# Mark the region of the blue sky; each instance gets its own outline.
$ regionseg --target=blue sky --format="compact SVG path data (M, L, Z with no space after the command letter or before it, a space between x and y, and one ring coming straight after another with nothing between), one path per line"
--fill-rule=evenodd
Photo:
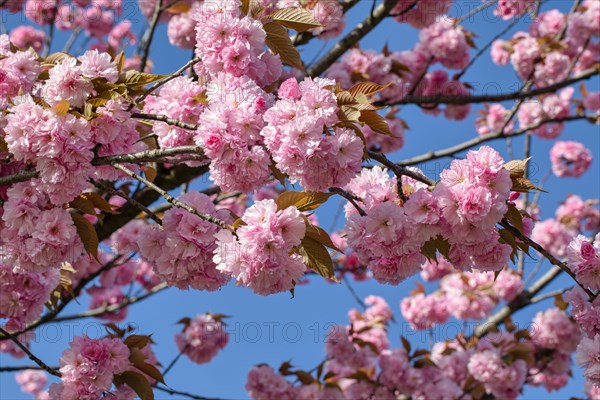
M128 321L139 327L139 333L153 334L159 359L166 365L178 353L172 336L181 328L175 324L180 318L210 311L231 315L228 324L230 343L211 363L199 366L183 357L165 378L171 387L209 397L236 399L248 398L244 386L247 372L254 365L266 362L276 367L290 359L294 365L308 370L322 361L324 354L324 338L330 324L347 324L347 310L358 306L344 285L328 283L317 277L310 277L310 284L297 287L295 298L291 299L288 293L262 297L232 283L219 291L211 293L170 289L130 309ZM415 106L404 106L398 114L412 127L406 134L406 146L390 158L398 160L461 142L476 136L473 124L475 115L460 123L425 115ZM462 322L441 327L430 334L411 332L400 316L399 303L415 286L416 276L397 286L379 285L374 282L352 283L360 297L374 294L385 297L395 313L397 322L390 327L390 340L398 347L400 334L407 336L415 348L428 348L431 339L437 341L451 338L464 326ZM73 335L87 334L91 337L102 335L101 321L83 320L44 326L33 344L33 352L51 365L56 365L59 357ZM585 198L600 198L599 178L600 168L596 158L587 173L580 179L550 177L540 200L543 218L552 217L557 205L570 193L576 193ZM487 54L462 78L478 89L514 91L520 82L511 67L499 67L493 64ZM381 50L386 42L392 51L410 49L416 41L418 31L389 19L361 41L361 47ZM191 52L170 47L163 24L157 31L151 56L157 73L168 73L175 70L189 59ZM482 45L509 23L495 18L490 9L465 22L464 26L477 34L476 43ZM568 124L560 139L584 142L596 157L600 155L600 138L598 127L582 122ZM580 370L574 367L574 378L567 387L558 392L548 393L543 389L528 388L523 395L523 399L566 399L574 396L583 398L583 381ZM533 137L532 181L539 181L550 168L548 154L553 142ZM0 399L25 399L11 374L0 374ZM341 200L334 198L316 212L324 227L330 227ZM517 313L514 320L517 325L527 326L537 311L552 306L550 300ZM370 11L371 1L362 1L350 14L346 25L351 28ZM450 13L454 16L463 15L482 2L475 0L458 0ZM572 2L563 0L548 0L542 9L557 8L566 11ZM425 171L433 176L450 163L448 158L428 165ZM302 50L303 60L310 60L323 43L318 41ZM3 353L0 357L0 365L30 365L28 360L14 360ZM562 276L546 290L551 290L572 285L567 277ZM523 137L513 140L516 158L523 158ZM70 314L87 308L88 298L83 298L80 306L70 306L64 313ZM505 141L492 142L492 146L507 156ZM589 90L600 90L598 79L586 83ZM156 392L156 399L175 398ZM135 8L125 0L126 14ZM528 260L525 267L531 270L536 261ZM136 23L136 32L142 27L139 14ZM544 262L540 274L550 266ZM58 43L64 43L65 38L60 34ZM344 226L341 219L335 229ZM508 35L522 28L518 25ZM14 25L8 17L8 28ZM327 46L331 47L335 41L329 41Z

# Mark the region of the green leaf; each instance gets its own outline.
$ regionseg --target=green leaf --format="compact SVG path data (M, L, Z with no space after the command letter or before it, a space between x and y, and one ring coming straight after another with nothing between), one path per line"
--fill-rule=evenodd
M275 161L271 161L271 163L269 167L274 178L278 181L279 181L281 185L285 186L285 174L282 173L277 167L274 162Z
M274 53L279 55L282 62L300 70L304 70L304 65L298 51L294 46L285 28L277 23L273 22L269 22L263 25L266 35L265 43Z
M153 167L149 166L145 168L144 172L147 180L153 183L157 175L157 170Z
M314 28L321 27L321 24L315 19L310 11L304 8L298 7L291 7L289 8L279 9L267 17L272 19L285 27L301 32Z
M519 192L528 192L531 190L536 190L541 192L548 193L548 192L534 185L529 179L525 178L512 178L512 186L511 190Z
M305 237L302 241L298 252L304 257L304 262L315 272L325 278L336 281L333 262L329 253L324 245L309 237Z
M300 211L308 211L316 209L327 201L330 197L334 195L333 193L309 192L286 191L281 193L276 200L279 211L291 206L295 207Z
M437 367L437 366L434 361L427 357L425 357L415 361L414 366L416 368L422 368L428 366Z
M82 215L72 211L71 216L76 229L79 236L87 253L91 255L96 259L98 259L98 248L99 242L98 238L97 233L93 225Z
M528 158L524 160L512 160L504 164L504 168L508 170L510 173L511 178L516 177L523 177L525 176L526 166L531 157Z
M118 375L115 376L115 384L123 383L129 386L139 396L141 400L154 400L154 394L151 386L148 380L141 373L130 371L126 371Z

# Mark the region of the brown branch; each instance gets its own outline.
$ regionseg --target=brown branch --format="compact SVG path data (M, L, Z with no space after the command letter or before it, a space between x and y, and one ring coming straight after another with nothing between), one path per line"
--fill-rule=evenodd
M158 121L166 123L170 125L179 127L184 129L193 130L197 130L198 126L199 125L186 123L176 119L170 118L165 115L160 115L141 113L133 113L130 117L137 119L142 119Z
M163 10L162 6L163 4L163 0L157 0L153 14L150 24L145 32L141 42L138 54L141 52L141 58L139 71L143 72L146 66L149 54L150 46L153 39L156 28Z
M54 376L60 377L61 373L53 369L47 365L40 359L33 354L29 349L18 340L16 336L8 332L2 328L0 328L0 333L7 337L11 340L27 355L29 359L36 363L42 369Z
M154 387L154 388L165 393L167 393L171 395L177 395L186 397L191 399L198 400L228 400L226 399L205 397L186 392L177 390L170 388L159 386L158 385Z
M107 184L103 182L98 182L92 179L91 180L92 184L108 193L121 197L133 206L141 210L142 211L158 224L162 226L162 221L157 215L142 204L131 198L121 191L113 188Z
M211 215L199 212L192 207L178 200L167 192L148 180L118 163L114 163L110 164L115 168L123 172L132 178L141 182L151 189L160 194L163 198L176 207L181 208L198 217L204 220L219 226L224 229L233 230L232 227L221 220Z
M343 197L349 201L355 208L361 216L365 216L366 212L358 205L357 201L361 201L363 200L346 191L340 188L332 187L333 188L329 188L329 192L337 194Z
M540 122L529 127L507 133L497 132L475 138L445 149L436 151L432 151L398 162L397 165L402 166L409 166L441 158L454 156L455 154L481 144L498 139L518 136L549 123L560 122L564 122L578 120L591 120L597 117L590 115L577 115L560 118L547 119Z
M372 16L370 15L355 28L337 43L328 53L315 63L312 67L307 70L306 75L311 77L315 77L321 75L326 70L349 49L372 30L388 15L398 2L400 0L384 0L375 10Z
M38 365L31 365L29 366L14 366L0 367L0 373L3 372L14 372L28 370L44 370L44 368L43 368ZM60 368L58 367L49 367L54 370L58 370Z
M375 160L379 162L393 171L396 176L400 179L404 175L423 183L431 186L435 185L435 181L429 178L418 171L414 171L410 169L395 163L389 160L384 154L372 151L368 151L368 155ZM401 182L398 189L401 190Z
M111 260L105 264L95 272L80 281L77 286L73 290L73 296L63 300L54 310L50 311L37 320L26 326L26 328L14 334L18 336L21 334L32 330L41 325L54 320L57 315L74 299L79 296L84 287L102 273L118 265L117 262L121 256L117 255ZM6 336L0 336L0 341L8 340L10 338ZM129 260L129 257L125 262Z
M63 316L53 319L53 322L58 322L95 317L99 317L105 314L118 311L128 306L142 301L168 288L167 283L160 283L147 292L141 295L128 298L119 303L96 308L82 313Z
M5 186L20 182L26 181L31 179L37 176L38 172L34 170L24 170L13 174L5 176L0 177L0 186Z
M548 86L522 92L521 90L504 94L494 95L455 96L442 96L438 95L430 96L407 96L400 100L392 102L378 101L373 104L380 106L386 105L425 104L429 105L446 104L453 104L460 105L490 102L499 102L511 100L522 100L544 94L551 93L581 81L589 79L600 74L600 66L597 66L572 77Z
M198 146L180 146L180 147L161 149L147 150L130 154L120 154L101 157L97 157L92 161L92 165L98 166L105 165L109 165L115 162L122 163L137 163L153 161L158 161L166 157L171 157L179 155L188 155L190 154L200 156L201 161L205 159L202 148ZM0 177L0 186L4 186L28 180L38 176L38 172L33 170L24 170L11 175Z
M198 146L179 146L181 147L147 150L131 154L123 154L99 157L92 162L93 165L110 165L113 163L139 163L159 160L165 157L169 157L186 154L192 154L204 156L202 148Z
M506 229L511 233L517 238L531 247L537 251L547 259L554 265L558 267L570 276L586 293L591 300L595 300L596 295L576 280L576 276L570 269L567 265L559 260L551 254L539 244L523 234L523 233L516 228L512 226L505 220L500 222L500 225Z
M481 338L487 334L500 324L502 324L505 319L517 311L532 303L533 296L539 292L554 280L563 271L558 267L552 267L548 272L541 277L528 289L522 292L505 306L493 315L489 317L486 321L477 327L474 336Z

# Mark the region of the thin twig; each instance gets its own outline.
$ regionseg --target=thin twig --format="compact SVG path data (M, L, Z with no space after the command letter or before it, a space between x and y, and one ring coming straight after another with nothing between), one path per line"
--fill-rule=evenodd
M163 198L176 207L181 208L202 219L219 226L224 229L227 229L233 231L232 227L221 220L211 215L199 212L187 204L183 203L175 198L167 192L143 177L120 164L116 163L111 164L114 168L123 172L132 178L141 182L162 196Z
M131 116L132 118L158 121L167 123L167 124L190 130L197 130L198 126L199 125L186 123L176 119L170 118L165 115L158 114L160 115L142 113L133 113Z
M382 153L368 151L368 155L375 160L387 167L395 173L398 178L402 176L406 176L428 185L429 186L435 185L435 181L431 179L419 172L410 169L395 163L391 161ZM400 182L398 190L402 186Z
M160 17L163 10L162 8L163 0L157 0L152 18L150 24L147 29L144 35L140 44L139 52L141 52L141 58L139 71L144 71L146 66L149 54L150 46L153 39L156 28Z
M113 195L119 196L135 207L139 208L142 211L158 224L162 226L162 221L155 213L150 210L145 206L132 198L121 191L111 187L107 184L103 182L91 179L90 181L96 186Z
M332 187L334 188L329 188L329 192L337 194L347 199L355 208L361 216L366 216L366 212L358 205L357 201L361 201L361 199L346 191L340 188L338 188Z
M560 268L570 276L586 293L591 300L595 300L596 295L584 286L577 280L576 276L567 265L559 260L550 253L539 244L523 234L523 233L516 228L511 225L505 220L500 222L500 225L506 229L510 232L517 238L525 243L537 251L547 259L554 265Z
M160 283L142 295L124 299L122 302L100 307L80 313L76 314L67 315L53 319L53 322L62 322L71 320L82 319L93 317L99 317L105 314L116 312L128 306L142 301L168 288L167 283Z
M0 367L0 373L3 372L12 372L28 370L44 370L44 368L43 368L38 365L30 365L28 366L14 366ZM58 370L60 368L58 367L49 367L54 370Z
M377 26L390 12L400 0L385 0L373 11L373 16L369 15L350 32L343 38L324 56L311 67L307 70L306 75L311 77L315 77L321 75L326 70L346 52L350 48Z
M365 303L364 302L358 295L351 284L347 276L348 275L343 274L342 278L344 281L345 285L348 289L352 296L362 309L364 310L367 308Z
M460 152L489 141L509 137L515 137L523 134L549 123L579 120L591 120L596 117L592 115L577 115L560 118L554 118L541 121L533 125L516 131L512 131L508 133L504 133L500 131L486 135L474 138L459 144L442 150L432 151L395 163L400 166L410 166L437 159L447 157L451 157Z
M407 96L399 100L391 102L379 101L373 104L380 106L386 105L425 104L453 104L460 105L491 102L499 102L512 100L525 99L553 92L571 85L578 82L589 79L600 74L600 65L584 71L577 75L554 84L530 90L525 92L519 91L496 95L454 96L435 95L431 96Z
M155 388L156 389L165 393L167 393L171 395L177 395L186 397L191 399L198 400L229 400L227 399L217 398L205 397L197 395L187 392L177 390L157 385Z
M568 288L560 289L537 296L531 298L530 304L534 304L550 298L557 297L555 296L560 295L573 288L574 287L570 287Z
M44 370L50 374L54 376L60 377L61 373L53 369L47 365L40 359L33 354L27 347L20 342L16 336L8 332L2 328L0 328L0 333L7 337L15 343L28 357L28 358L34 362Z
M199 58L193 58L180 68L176 71L170 74L165 78L157 82L153 85L140 96L136 101L139 105L146 97L165 84L179 76L186 70L202 60Z

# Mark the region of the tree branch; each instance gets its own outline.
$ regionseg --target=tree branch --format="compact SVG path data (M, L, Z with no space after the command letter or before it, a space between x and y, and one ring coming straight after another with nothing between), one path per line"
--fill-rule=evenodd
M198 125L194 124L185 123L176 119L170 118L165 115L160 115L141 113L133 113L131 116L132 118L158 121L167 123L167 124L190 130L197 130Z
M16 336L8 332L2 328L0 328L0 333L7 337L15 343L28 357L28 358L34 362L42 369L54 376L60 377L61 373L53 369L47 365L40 359L33 354L29 349L18 340Z
M391 102L380 101L373 103L378 106L392 105L421 104L433 105L442 104L453 104L460 105L490 102L499 102L511 100L520 100L529 98L544 94L551 93L581 81L589 79L600 74L600 66L597 66L572 77L548 86L522 92L521 90L504 94L494 95L455 96L442 96L438 95L430 96L407 96L397 101Z
M375 160L379 162L393 171L396 176L400 179L404 175L423 183L429 186L435 185L435 181L422 174L417 171L414 171L401 165L395 163L389 160L384 154L371 151L368 151L368 155ZM397 188L400 190L402 188Z
M395 163L400 166L410 166L441 158L454 156L455 154L481 144L498 139L518 136L549 123L559 122L563 122L586 119L590 120L597 117L590 115L578 115L559 118L547 119L540 122L529 127L507 133L497 132L475 138L445 149L436 151L432 151Z
M142 301L168 288L167 283L162 283L155 286L149 291L141 295L128 298L119 303L100 307L77 314L73 314L55 318L52 322L58 322L95 317L99 317L105 314L118 311L128 306Z
M202 213L196 210L192 207L178 200L167 192L148 180L125 167L117 163L110 164L115 168L123 172L129 176L141 182L156 192L160 194L163 198L176 207L181 208L198 217L204 220L219 226L224 229L233 230L233 228L221 220L211 215Z
M502 323L508 316L530 304L531 304L533 296L543 289L550 283L562 272L561 268L554 266L548 272L541 277L528 289L522 292L505 306L476 328L474 336L481 338L490 332L494 328Z
M315 77L321 75L326 70L350 48L377 26L391 11L400 0L384 0L375 10L372 17L371 14L355 28L337 43L328 53L315 63L312 67L307 70L306 75L311 77Z
M547 259L554 265L558 267L568 274L587 294L591 301L595 299L596 295L577 281L576 276L570 269L567 265L559 260L551 254L540 245L522 233L516 228L512 226L505 220L500 222L500 225L506 229L510 232L517 238L536 250Z

